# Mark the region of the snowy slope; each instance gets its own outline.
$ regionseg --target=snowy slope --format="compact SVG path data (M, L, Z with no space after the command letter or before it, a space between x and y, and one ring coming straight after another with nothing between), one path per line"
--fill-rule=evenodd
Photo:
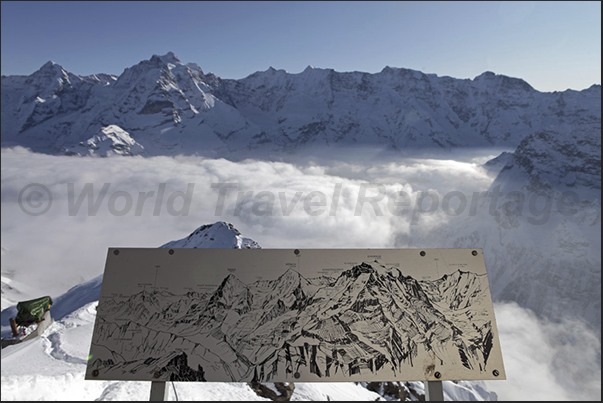
M438 76L407 69L386 67L379 73L345 72L309 67L297 75L271 68L239 80L223 80L210 73L206 74L194 63L183 64L172 52L162 56L156 55L127 69L118 77L103 75L82 77L71 74L55 63L49 62L30 76L2 76L2 147L21 145L38 152L99 155L86 145L99 131L111 125L119 127L144 149L144 155L200 154L230 156L246 156L254 150L261 155L302 150L312 146L345 147L369 145L392 149L476 147L493 146L516 147L527 134L564 123L572 124L585 115L600 116L600 85L581 91L541 93L522 80L486 72L472 80Z
M129 156L143 153L144 147L132 139L128 133L116 125L110 125L100 129L94 136L84 142L80 142L79 146L87 150L87 154L95 156L108 157L112 155L127 155Z
M251 249L260 248L259 244L252 239L243 237L240 233L232 224L220 221L216 223L202 226L197 229L187 237L182 239L169 242L161 246L163 248L202 248Z

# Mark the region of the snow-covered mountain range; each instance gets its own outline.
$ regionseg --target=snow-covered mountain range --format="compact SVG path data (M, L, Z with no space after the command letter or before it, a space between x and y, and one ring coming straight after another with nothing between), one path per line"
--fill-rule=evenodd
M264 158L319 148L333 151L355 146L375 146L401 151L432 147L440 151L456 148L502 146L511 150L483 165L497 176L471 216L451 217L446 224L419 237L422 221L413 229L412 247L483 248L494 302L512 301L535 312L538 317L565 325L567 320L584 321L598 332L598 370L600 375L601 257L601 90L598 84L582 91L540 93L521 80L487 72L469 81L389 67L376 74L309 68L296 75L272 68L240 80L226 80L203 72L196 64L182 64L173 53L143 61L120 75L76 76L51 61L30 76L2 76L2 147L21 145L42 153L92 156L197 154L228 157L259 156ZM31 370L19 364L23 353L57 368L58 376L33 373L36 382L56 385L59 378L67 391L56 395L59 400L76 388L86 397L125 399L148 397L141 387L115 383L82 386L76 379L84 371L102 276L76 286L56 299L51 311L58 324L39 340L3 353L2 392L18 399L44 398L19 385L32 377ZM260 246L225 222L200 227L185 238L167 243L163 247L253 248ZM29 295L26 285L2 274L3 305L39 295ZM496 398L474 384L445 384L447 395L462 399ZM345 384L352 392L339 397L373 399L378 397L357 385ZM293 291L272 302L275 314L297 300ZM223 289L215 304L234 298L234 289ZM196 385L187 396L217 396ZM462 295L445 295L440 303L463 303ZM3 334L7 329L7 318L14 313L14 306L2 312ZM311 400L325 398L310 386L305 391ZM239 399L257 397L239 389L231 395ZM398 384L399 390L411 394L421 390ZM409 247L408 236L400 241L395 247ZM248 292L262 293L258 284ZM219 391L228 400L227 388Z
M172 52L162 56L155 55L127 69L119 77L108 75L78 76L68 72L55 62L49 62L29 76L2 76L2 147L20 145L38 152L106 156L111 154L132 155L200 154L226 156L246 156L255 149L265 156L271 153L291 152L313 146L339 148L346 146L369 145L390 149L516 146L529 134L565 124L572 125L586 116L600 116L601 87L597 84L585 90L543 93L536 90L523 80L486 72L471 80L437 76L407 69L386 67L379 73L345 72L309 67L297 75L270 68L239 80L222 79L210 73L206 75L196 63L183 64Z

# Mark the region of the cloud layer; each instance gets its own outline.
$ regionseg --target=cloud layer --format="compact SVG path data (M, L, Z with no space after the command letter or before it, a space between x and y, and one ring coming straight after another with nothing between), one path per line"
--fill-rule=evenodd
M231 222L245 235L270 248L361 248L394 247L396 236L429 229L445 222L450 216L441 208L429 212L431 200L425 200L423 214L416 214L413 201L419 193L428 191L442 199L446 192L459 191L469 194L487 188L492 179L475 164L433 159L374 162L365 165L342 162L300 164L249 160L238 162L224 160L186 157L123 158L103 159L58 157L32 153L22 148L2 150L2 245L7 251L3 256L3 272L27 266L27 275L40 277L25 279L26 273L15 273L16 278L24 282L48 285L43 276L57 276L54 292L65 291L68 287L103 272L106 249L111 246L153 247L187 235L198 226L220 220ZM395 207L406 202L408 207Z
M601 344L596 334L581 322L577 320L565 319L559 322L552 322L538 318L532 311L525 309L514 303L496 303L494 305L507 377L507 381L488 381L486 388L497 393L499 400L543 400L581 401L588 400L601 401Z
M63 157L36 154L22 148L2 149L2 275L32 288L28 293L57 296L72 286L102 274L108 247L155 247L187 235L200 225L221 221L231 222L244 236L252 238L265 248L377 248L414 247L413 241L445 224L453 216L441 204L451 192L469 196L487 190L494 178L475 163L433 158L380 159L368 158L344 161L272 162L249 160L236 162L196 157L113 158L105 159ZM515 304L495 304L508 381L484 382L484 389L496 392L502 400L559 400L600 399L600 339L578 322L548 323ZM459 208L459 197L448 197L448 209ZM37 215L28 209L45 209L45 213ZM430 209L433 199L438 198L438 208ZM422 195L424 203L418 208L417 200ZM53 203L42 192L48 190ZM24 188L37 183L40 188ZM462 214L470 214L468 205ZM402 192L410 198L407 204ZM406 208L406 214L396 214Z

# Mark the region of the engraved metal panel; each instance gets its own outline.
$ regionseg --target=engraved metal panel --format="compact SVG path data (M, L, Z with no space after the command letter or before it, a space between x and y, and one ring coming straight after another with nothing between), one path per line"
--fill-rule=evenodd
M196 249L110 248L108 254L85 379L115 380L263 382L473 380L506 379L482 249Z

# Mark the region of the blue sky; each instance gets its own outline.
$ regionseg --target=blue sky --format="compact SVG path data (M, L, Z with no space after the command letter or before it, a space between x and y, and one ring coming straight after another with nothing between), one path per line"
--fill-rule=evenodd
M601 2L363 2L359 1L317 2L159 2L35 2L1 1L1 70L3 75L31 74L49 60L56 62L72 73L82 75L97 73L121 74L124 69L152 56L173 51L183 63L193 62L222 78L242 78L271 66L298 74L308 65L342 71L380 72L385 66L408 68L458 78L473 78L485 71L522 78L540 91L562 91L568 88L580 90L601 82Z

